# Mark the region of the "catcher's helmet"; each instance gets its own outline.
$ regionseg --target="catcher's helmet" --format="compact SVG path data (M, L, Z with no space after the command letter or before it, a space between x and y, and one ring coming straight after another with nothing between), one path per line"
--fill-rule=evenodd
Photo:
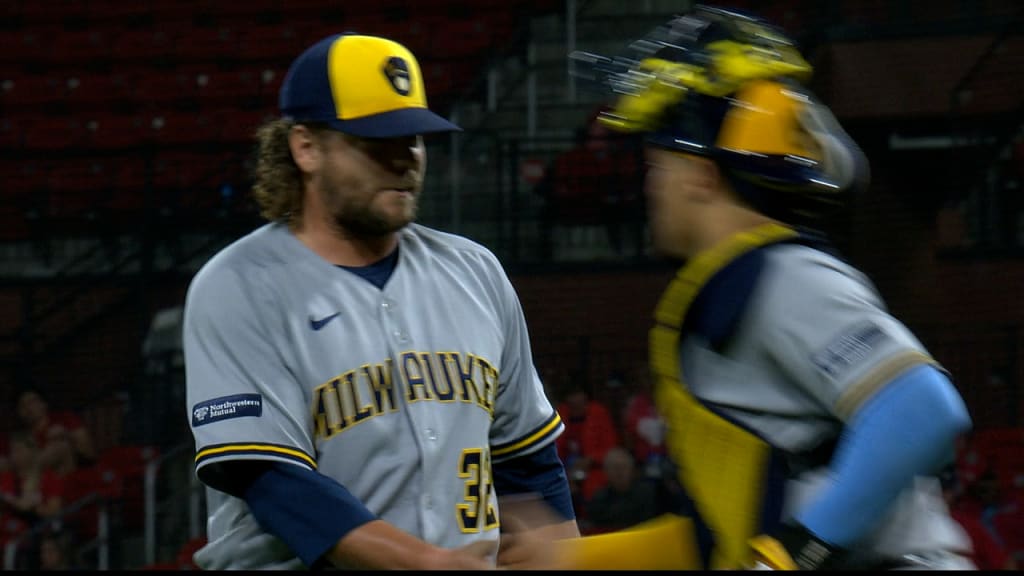
M867 183L867 162L826 107L818 102L805 85L813 69L783 32L762 19L730 10L699 5L690 13L674 18L631 45L625 56L609 57L578 51L571 55L574 76L593 81L615 97L612 105L598 120L615 131L644 134L651 145L714 158L739 195L761 211L777 216L819 216L826 208L841 206L848 192Z

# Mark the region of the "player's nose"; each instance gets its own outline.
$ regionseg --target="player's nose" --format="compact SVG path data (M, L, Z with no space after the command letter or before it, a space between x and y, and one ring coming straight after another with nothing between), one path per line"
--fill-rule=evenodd
M403 175L411 171L417 172L423 159L422 150L416 138L400 138L390 139L385 146L381 154L384 166L394 173Z

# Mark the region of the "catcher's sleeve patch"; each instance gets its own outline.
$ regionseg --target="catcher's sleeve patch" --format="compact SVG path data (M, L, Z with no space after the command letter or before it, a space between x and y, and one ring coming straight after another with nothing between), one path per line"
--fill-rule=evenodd
M836 378L846 371L857 365L863 359L877 346L887 340L889 336L877 325L871 322L859 324L844 332L834 339L824 348L813 354L812 361L822 372L832 378Z

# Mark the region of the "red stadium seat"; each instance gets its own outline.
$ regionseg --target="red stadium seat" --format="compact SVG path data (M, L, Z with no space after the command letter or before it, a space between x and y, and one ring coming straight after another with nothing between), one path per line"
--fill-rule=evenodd
M40 115L25 119L23 126L23 145L24 149L43 151L64 150L85 145L88 140L88 134L81 120L73 116L57 116Z
M96 193L110 188L112 180L112 164L117 161L99 157L93 158L71 158L61 159L47 175L48 188L53 192L72 193L92 192Z
M493 35L486 21L472 18L450 19L427 26L431 31L429 53L437 57L452 58L458 58L477 54L484 55L492 44Z
M53 50L53 45L50 41L50 37L45 30L25 26L22 30L8 31L0 35L0 62L4 62L19 65L29 62L47 61Z
M235 58L238 50L238 38L236 33L232 28L225 26L215 27L194 27L184 33L184 38L175 43L173 54L176 57L187 60L207 61L214 62L218 60Z
M220 128L212 119L202 113L169 111L163 114L154 115L152 119L154 141L158 144L171 145L208 143L215 141L219 138Z
M23 240L28 237L29 229L24 214L42 197L46 182L46 175L49 170L49 162L30 158L22 159L0 159L0 174L4 174L5 178L0 186L0 192L5 200L0 205L0 239L7 241Z
M269 114L266 110L262 109L255 110L235 108L223 108L215 110L208 111L214 122L222 127L220 137L222 142L231 143L253 143L255 139L255 131Z
M153 184L155 189L186 191L213 189L219 179L218 176L224 172L224 164L222 156L212 153L181 150L162 152L155 158Z
M458 5L451 0L419 0L407 3L410 20L418 20L427 19L440 16L450 16L454 5Z
M112 188L115 192L124 192L127 197L122 204L117 204L113 207L122 210L132 210L141 206L141 200L146 184L147 156L143 153L120 157L113 169L111 184Z
M202 105L222 106L223 105L236 106L242 103L255 101L259 96L261 87L258 69L245 68L228 71L214 69L196 73L197 94Z
M81 64L90 64L98 62L104 62L119 55L115 52L116 40L121 31L109 26L90 26L86 28L70 30L61 28L54 31L47 41L51 44L51 49L44 59L49 67L64 70L78 70Z
M6 110L16 110L20 108L36 108L56 103L66 99L68 92L66 78L62 76L46 75L12 75L0 80L0 105Z
M283 0L281 4L282 9L286 15L290 15L312 17L319 17L325 15L331 7L336 6L336 3L322 0ZM374 8L380 9L388 3L387 0L377 0L373 5Z
M270 12L277 12L284 6L291 4L285 0L249 0L244 2L200 2L194 11L218 18L233 19L257 16ZM173 4L175 0L171 0L167 3Z
M11 2L6 2L0 3L0 18L4 19L4 21L14 21L21 16L21 3L19 2L9 1Z
M23 144L24 132L23 121L17 116L0 117L0 150L17 150L21 148Z
M275 107L277 103L277 97L287 71L287 64L283 65L263 67L260 71L259 76L261 87L261 93L264 98L271 98Z
M237 43L232 57L241 60L258 60L262 61L281 60L288 62L317 37L308 35L305 23L289 23L281 25L255 25L237 31Z
M151 0L134 0L130 2L126 2L119 0L89 0L89 2L85 2L88 6L88 11L87 15L90 20L97 21L104 19L109 20L121 19L127 17L135 17L147 15L151 12ZM68 4L75 4L75 2L71 2Z
M190 17L201 12L206 6L212 4L222 4L218 2L210 2L207 0L149 0L149 5L148 14L152 17L154 22L161 22Z
M53 24L64 18L71 16L85 16L88 12L88 3L67 3L67 11L61 10L54 10L52 5L42 2L20 2L21 6L21 11L20 15L26 27L37 27L41 24Z
M144 61L150 61L162 58L167 58L174 55L174 44L178 39L164 27L154 29L152 28L125 29L115 36L111 46L114 59L128 59Z
M15 202L26 197L42 188L46 185L45 175L49 171L44 168L43 162L35 159L27 158L9 159L0 157L0 171L4 176L1 186L5 204Z
M160 109L168 103L196 97L195 79L185 72L175 68L167 68L154 66L139 66L126 69L124 73L133 89L134 98L137 102L147 104L153 108Z
M116 109L117 105L134 98L134 89L125 73L72 73L67 76L65 82L68 88L66 101L75 109L106 107L110 109Z
M88 119L85 124L89 135L88 147L95 149L120 149L136 147L152 139L153 133L151 118L137 115L102 114Z

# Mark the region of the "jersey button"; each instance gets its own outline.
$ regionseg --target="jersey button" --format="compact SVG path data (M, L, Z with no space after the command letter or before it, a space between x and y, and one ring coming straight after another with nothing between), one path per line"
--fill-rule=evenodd
M383 301L381 305L384 310L386 311L390 310L392 306L390 302L388 301Z
M426 436L428 440L432 441L436 441L437 439L437 435L434 429L428 427L425 431Z
M423 496L423 506L427 509L432 509L433 505L432 496L428 494Z

